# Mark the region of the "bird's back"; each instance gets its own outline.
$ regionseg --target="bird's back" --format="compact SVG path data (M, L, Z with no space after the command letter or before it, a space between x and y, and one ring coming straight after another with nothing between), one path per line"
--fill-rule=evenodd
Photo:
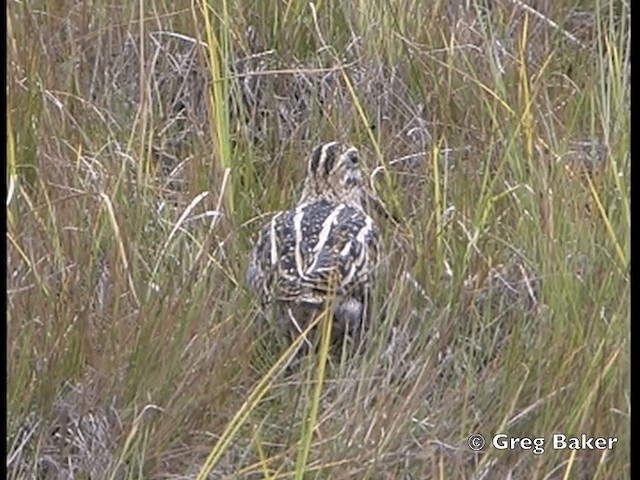
M247 274L248 283L264 305L275 301L314 304L322 304L330 294L334 294L341 298L364 298L377 262L379 250L379 233L372 219L360 209L341 203L335 203L325 199L299 205L294 209L275 215L271 221L263 227L252 253Z

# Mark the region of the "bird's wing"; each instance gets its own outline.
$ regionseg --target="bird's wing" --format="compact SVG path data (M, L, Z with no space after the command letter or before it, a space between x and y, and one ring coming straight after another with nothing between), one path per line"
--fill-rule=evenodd
M377 256L379 241L378 231L371 218L360 211L341 205L318 204L309 206L300 206L293 210L279 213L263 227L251 255L247 275L247 282L263 304L275 300L289 302L294 301L321 304L328 294L347 295L360 288L370 280Z
M308 255L305 272L301 277L303 287L310 290L325 294L333 292L342 295L347 295L368 282L370 277L377 251L379 239L378 231L371 218L352 208L343 208L332 218L327 218L322 226L321 232L316 243L307 247Z

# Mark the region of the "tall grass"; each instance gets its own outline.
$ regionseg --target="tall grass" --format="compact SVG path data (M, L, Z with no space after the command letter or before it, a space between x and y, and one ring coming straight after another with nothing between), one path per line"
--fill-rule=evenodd
M7 242L8 478L629 478L629 389L630 123L630 31L628 2L521 2L267 1L175 2L158 1L134 3L10 2L7 6ZM290 363L304 336L286 345L259 316L243 282L247 256L259 226L274 212L291 206L300 193L307 154L316 143L334 139L348 140L362 150L375 188L397 221L377 216L386 246L366 347L358 354L328 351L329 323L316 319L325 342L303 362ZM612 450L554 450L552 434L618 438ZM500 450L490 443L496 433L547 440L543 455L527 449ZM483 450L471 451L466 440L477 432L488 440Z

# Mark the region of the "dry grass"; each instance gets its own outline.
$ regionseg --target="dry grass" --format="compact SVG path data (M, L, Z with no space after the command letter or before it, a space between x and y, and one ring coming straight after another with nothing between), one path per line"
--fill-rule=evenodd
M629 298L630 39L628 2L500 1L245 2L154 2L8 2L7 126L8 478L128 479L137 478L333 478L337 479L456 478L629 478ZM256 321L256 310L242 280L250 243L263 219L297 199L304 174L304 159L313 144L336 138L360 146L377 189L400 223L382 220L387 253L383 278L378 288L371 337L361 354L324 357L324 349L294 370L285 368L289 355L273 331ZM546 437L545 454L520 449L471 451L466 441L475 432L489 439L501 431L513 437ZM613 450L553 450L553 433L619 438Z

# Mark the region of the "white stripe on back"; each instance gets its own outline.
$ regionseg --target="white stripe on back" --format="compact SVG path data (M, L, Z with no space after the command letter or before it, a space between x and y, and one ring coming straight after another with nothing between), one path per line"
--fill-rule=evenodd
M303 239L302 228L302 220L304 216L305 212L304 206L300 206L296 208L294 216L293 221L295 236L294 255L295 253L296 268L298 275L302 278L306 277L304 270L303 258L302 257L301 247Z
M282 215L282 211L273 217L271 221L270 228L270 258L272 266L277 264L279 260L277 249L277 242L276 229L277 219Z

